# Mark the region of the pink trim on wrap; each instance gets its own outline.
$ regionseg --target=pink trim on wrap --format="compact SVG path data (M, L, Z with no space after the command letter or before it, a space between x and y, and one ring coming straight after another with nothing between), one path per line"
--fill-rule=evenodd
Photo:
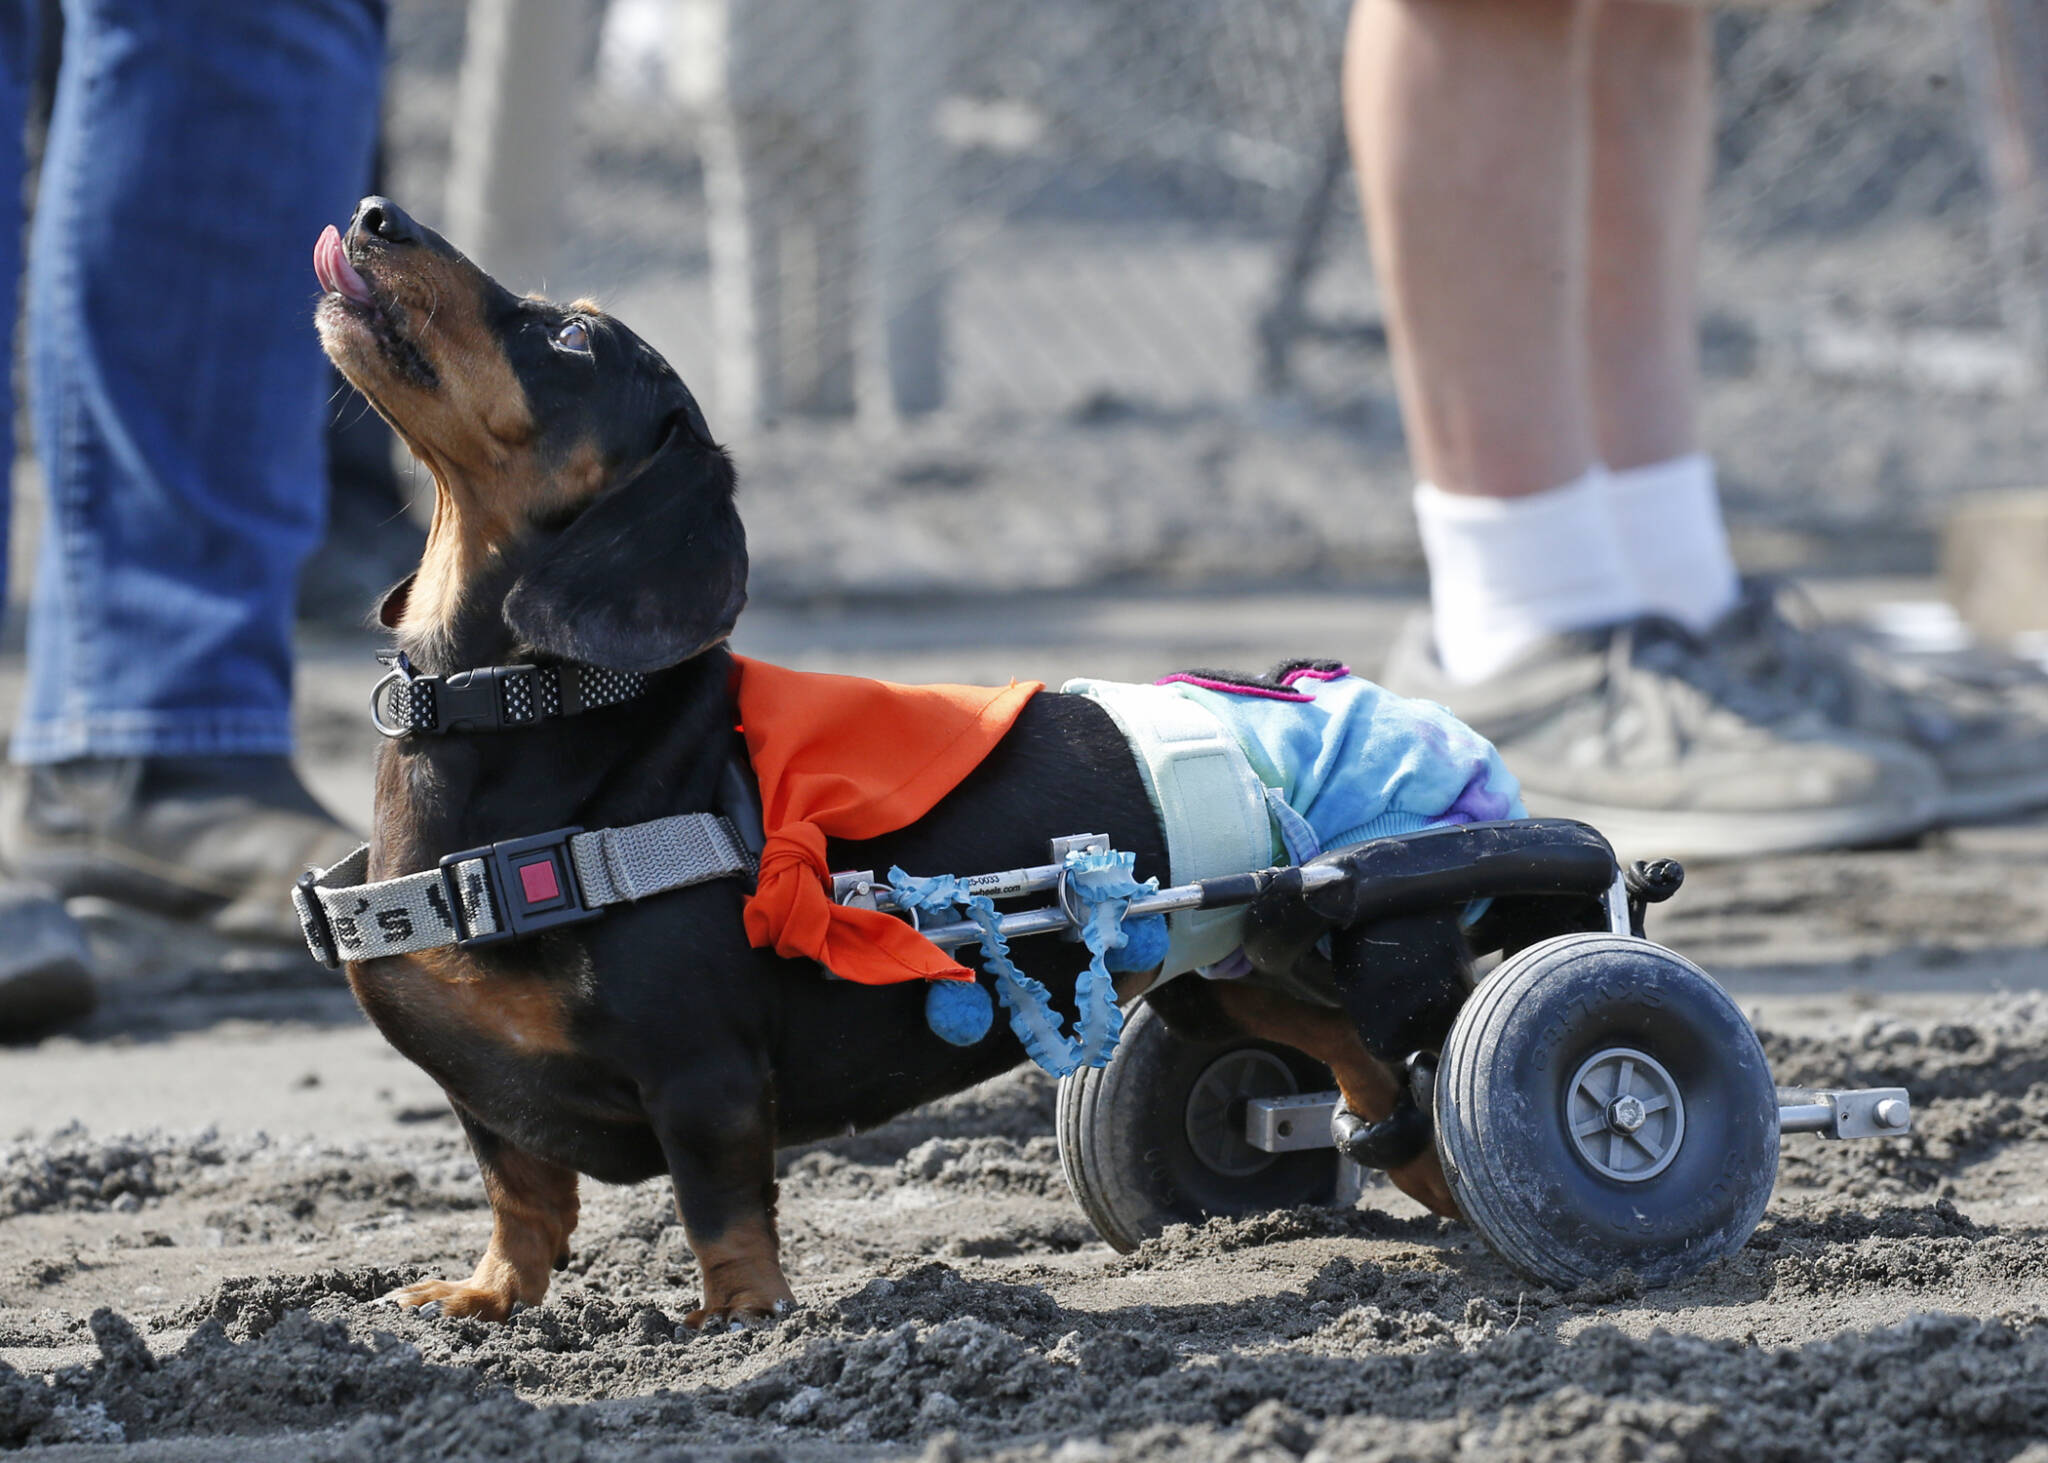
M1305 703L1314 700L1309 694L1210 679L1183 673L1174 673L1161 678L1153 684L1162 685L1184 683L1223 694L1249 695L1286 702Z
M1283 685L1292 686L1297 680L1306 679L1325 681L1332 681L1350 676L1352 672L1348 665L1341 665L1333 669L1320 669L1312 667L1301 667L1291 671L1281 678Z

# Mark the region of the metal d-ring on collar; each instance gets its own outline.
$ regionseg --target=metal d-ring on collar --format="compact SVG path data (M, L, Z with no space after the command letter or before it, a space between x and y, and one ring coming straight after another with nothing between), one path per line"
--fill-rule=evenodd
M375 729L386 738L403 737L412 733L410 684L416 677L408 657L402 650L377 651L378 661L390 668L373 686L369 700L370 718ZM406 718L404 724L393 724L384 719L383 704L386 693L394 688L404 688L403 706Z
M643 694L648 680L643 674L574 663L543 666L531 664L477 667L438 677L418 673L402 650L379 651L378 660L390 668L370 692L370 717L378 733L390 737L513 729L620 703Z

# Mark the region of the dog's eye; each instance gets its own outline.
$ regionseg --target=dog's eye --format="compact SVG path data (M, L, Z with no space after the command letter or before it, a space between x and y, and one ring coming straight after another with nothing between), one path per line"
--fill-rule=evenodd
M552 342L559 348L585 354L591 354L590 330L586 323L580 320L569 320L556 330Z

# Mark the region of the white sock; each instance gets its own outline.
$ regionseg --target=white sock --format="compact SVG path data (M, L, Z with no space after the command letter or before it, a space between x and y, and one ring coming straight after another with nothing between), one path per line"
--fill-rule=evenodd
M1498 498L1451 494L1425 482L1415 489L1415 509L1429 571L1435 640L1444 670L1455 681L1468 684L1488 678L1514 661L1523 651L1552 634L1630 619L1644 608L1608 507L1603 471L1596 467L1566 485L1524 497Z
M1607 473L1606 498L1627 564L1646 609L1669 616L1696 631L1704 631L1734 607L1740 593L1739 576L1730 551L1711 458L1697 453L1641 467Z

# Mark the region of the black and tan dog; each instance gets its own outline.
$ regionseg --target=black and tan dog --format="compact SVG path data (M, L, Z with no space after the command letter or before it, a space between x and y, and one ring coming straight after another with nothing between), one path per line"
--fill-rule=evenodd
M429 674L488 664L565 661L651 673L647 693L621 706L504 735L418 738L386 745L378 768L371 880L434 868L444 854L559 826L612 827L716 807L735 721L725 640L744 602L747 561L732 468L676 372L637 336L593 307L516 297L387 200L371 198L315 258L326 292L317 313L324 348L431 471L438 493L423 564L381 612L413 663ZM494 1214L490 1246L470 1279L408 1286L398 1301L493 1319L540 1300L569 1253L581 1173L616 1184L668 1173L705 1290L691 1325L766 1319L791 1304L775 1231L775 1148L871 1125L1017 1065L1025 1054L1003 1026L971 1048L948 1045L927 1029L921 985L872 987L824 979L818 966L750 947L741 925L742 887L726 879L625 906L597 921L491 946L367 960L348 969L359 1002L389 1040L444 1087L472 1142ZM929 815L885 838L831 847L832 867L964 872L1038 864L1052 836L1094 829L1137 856L1138 876L1167 872L1162 833L1125 740L1100 706L1079 697L1039 694L990 757ZM1400 1085L1340 1014L1248 985L1184 981L1242 1030L1292 1045L1331 1066L1354 1112L1375 1120L1392 1111ZM1032 967L1069 1010L1086 953L1051 941ZM1393 1172L1399 1186L1441 1213L1454 1210L1433 1154Z

